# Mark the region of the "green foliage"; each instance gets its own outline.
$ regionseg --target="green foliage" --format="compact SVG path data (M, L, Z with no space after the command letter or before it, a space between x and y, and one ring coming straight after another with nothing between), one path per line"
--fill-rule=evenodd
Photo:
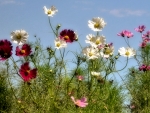
M1 68L0 73L0 111L1 113L5 113L10 112L12 106L11 105L11 101L12 97L10 88L9 87L7 80L8 78L7 77L6 70L3 68Z

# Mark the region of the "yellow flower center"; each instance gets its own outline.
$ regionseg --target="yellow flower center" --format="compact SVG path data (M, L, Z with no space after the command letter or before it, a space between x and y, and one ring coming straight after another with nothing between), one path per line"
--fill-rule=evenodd
M89 56L91 57L93 55L90 51Z
M128 51L124 54L127 56L131 55L130 54Z
M25 51L26 50L21 50L21 54L22 52L24 55Z
M30 72L30 70L25 71L29 74Z
M64 39L67 40L69 39L69 36L65 35L67 36L64 36Z
M101 26L97 23L95 23L94 26L94 28L99 28Z
M100 44L100 40L96 40L96 45Z
M60 47L60 43L57 43L56 46L59 47Z
M21 39L21 34L19 32L16 37L17 39Z
M48 9L47 14L51 14L52 13L50 9L49 11Z
M105 51L105 55L106 53L107 55L111 53L111 50L107 48Z

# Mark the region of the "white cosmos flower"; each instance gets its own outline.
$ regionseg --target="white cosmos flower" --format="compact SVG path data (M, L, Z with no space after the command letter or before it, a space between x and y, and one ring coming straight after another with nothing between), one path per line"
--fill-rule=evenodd
M94 77L100 76L100 72L91 71L91 75L96 76Z
M85 40L85 42L90 44L94 42L95 38L95 35L90 34L86 36L87 40Z
M136 51L132 48L127 47L127 48L122 47L122 49L121 47L118 51L120 55L125 57L129 57L129 58L135 55L136 53Z
M103 19L104 18L97 17L93 18L93 19L88 21L88 26L94 31L100 31L104 28L106 24Z
M47 14L49 16L53 17L53 15L57 12L59 11L53 6L52 5L50 9L45 8L47 7L45 6L43 7L45 14Z
M101 56L105 58L107 58L111 56L112 54L113 56L114 50L114 46L109 44L106 44L102 52L100 52Z
M11 34L11 39L13 42L19 44L17 45L22 45L22 44L26 43L27 39L29 35L28 34L25 30L15 30L17 31L12 31Z
M91 47L87 47L85 48L84 48L82 52L83 52L84 55L88 57L88 59L96 59L100 56L98 48Z
M98 47L100 45L106 44L105 43L106 40L104 36L97 36L95 37L94 35L90 34L86 36L87 40L84 41L87 43L88 43L93 47Z
M55 44L55 48L59 49L62 48L66 47L67 45L66 41L59 39L61 38L56 38L54 42Z

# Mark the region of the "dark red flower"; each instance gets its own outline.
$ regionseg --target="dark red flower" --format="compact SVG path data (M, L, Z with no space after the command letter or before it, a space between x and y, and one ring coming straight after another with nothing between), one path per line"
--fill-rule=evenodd
M66 42L70 42L71 43L76 40L77 36L74 31L73 31L69 29L69 30L66 29L60 32L60 39L62 39L66 41Z
M32 79L36 78L37 73L37 69L36 68L31 70L29 66L29 62L25 62L27 63L22 64L20 69L19 72L23 80L26 82L30 81Z
M141 48L145 48L147 44L146 42L142 42L140 45Z
M146 28L143 24L142 26L140 26L137 28L135 28L135 31L142 33L145 29Z
M9 58L12 54L12 45L10 41L6 40L0 40L0 60L5 60Z
M24 44L20 49L18 45L16 48L16 56L26 56L30 55L31 51L32 53L30 45L26 44Z

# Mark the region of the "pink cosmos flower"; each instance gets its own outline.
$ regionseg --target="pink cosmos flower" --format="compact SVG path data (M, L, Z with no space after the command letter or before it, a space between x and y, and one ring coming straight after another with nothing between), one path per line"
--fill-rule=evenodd
M140 69L138 70L142 71L146 71L146 67L148 67L144 64L138 68Z
M77 79L80 81L81 81L85 78L84 77L80 75L76 77L78 78Z
M36 68L31 70L29 66L29 62L25 62L27 63L22 64L20 69L19 72L22 78L25 82L29 82L31 79L36 78L37 73L37 69Z
M127 35L127 38L133 37L133 33L129 31L126 31L125 34L126 37Z
M142 33L145 29L146 27L143 25L142 25L137 28L135 28L135 31Z
M133 37L133 33L129 32L131 31L124 30L116 35L124 37L126 36L128 38Z
M150 66L148 65L143 64L143 65L139 67L140 72L141 71L145 71L143 72L150 70Z
M7 40L0 40L0 60L5 60L9 58L10 56L11 58L12 52L12 47L13 49L11 42Z
M26 56L30 55L31 51L32 53L30 45L26 44L24 44L20 49L18 45L16 48L16 56Z
M87 98L84 97L79 100L77 99L76 101L75 99L72 95L71 98L75 105L79 107L85 107L89 104L85 102L87 101Z
M150 38L150 30L145 33L147 34L143 34L142 37L143 38Z
M125 34L126 30L124 30L116 35L120 36L125 37Z
M142 42L140 45L141 48L145 48L147 44L146 42Z

